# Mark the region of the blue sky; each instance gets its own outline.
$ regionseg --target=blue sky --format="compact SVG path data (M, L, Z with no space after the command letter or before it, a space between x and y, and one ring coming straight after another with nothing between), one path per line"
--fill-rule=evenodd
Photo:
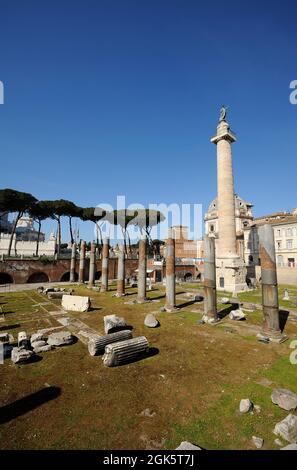
M4 83L5 104L0 106L0 125L1 187L10 187L32 193L39 199L69 199L82 206L96 205L102 202L115 204L117 195L125 195L128 203L202 203L204 211L216 194L216 149L209 139L215 131L221 103L230 106L228 119L239 140L233 145L234 176L236 192L253 203L255 216L279 210L290 210L297 205L296 191L297 107L289 103L290 81L297 79L296 60L296 20L297 6L291 1L275 1L121 0L0 0L0 80ZM80 224L81 237L91 238L92 226ZM47 230L53 227L53 223L46 223Z

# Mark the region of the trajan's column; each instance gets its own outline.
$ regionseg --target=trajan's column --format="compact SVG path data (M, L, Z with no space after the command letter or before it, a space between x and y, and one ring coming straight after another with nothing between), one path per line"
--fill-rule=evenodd
M211 140L217 147L217 178L218 196L217 200L218 208L218 242L216 262L216 267L217 289L235 292L246 290L246 269L244 261L237 253L236 246L235 202L234 201L234 187L231 144L236 141L236 137L232 132L226 120L226 109L223 105L220 112L220 116L216 134Z

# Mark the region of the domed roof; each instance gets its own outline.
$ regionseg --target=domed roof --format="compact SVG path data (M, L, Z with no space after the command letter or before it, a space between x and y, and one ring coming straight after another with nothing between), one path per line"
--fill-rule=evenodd
M249 210L252 206L252 204L246 201L240 197L236 194L234 195L235 203L235 209L242 209ZM218 204L217 203L217 196L211 203L208 208L208 212L212 212L217 211Z

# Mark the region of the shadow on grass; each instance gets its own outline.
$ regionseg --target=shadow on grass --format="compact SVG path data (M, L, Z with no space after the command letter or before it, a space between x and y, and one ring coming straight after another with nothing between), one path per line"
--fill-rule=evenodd
M289 311L283 310L279 310L279 320L281 332L283 332L289 316Z
M180 309L180 308L184 308L188 306L190 306L196 303L198 301L194 300L190 300L190 301L185 302L181 304L177 304L176 307Z
M0 327L0 331L14 329L19 328L21 326L18 322L17 324L9 325L5 325Z
M38 391L0 408L0 425L8 422L31 411L47 402L57 398L61 393L61 387L47 387Z
M148 297L149 300L158 300L166 297L166 295L164 294L161 295L153 297Z
M119 326L112 328L108 331L108 335L109 334L125 330L129 330L131 331L133 330L133 326L131 325L126 325L122 326Z
M228 315L232 310L234 310L238 309L238 304L233 304L218 312L218 316L221 320L222 319Z

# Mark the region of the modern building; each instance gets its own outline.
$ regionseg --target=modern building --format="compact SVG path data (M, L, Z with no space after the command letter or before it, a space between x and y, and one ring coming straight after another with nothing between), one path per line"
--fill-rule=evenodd
M17 240L26 241L37 241L38 237L38 232L35 228L34 225L34 221L33 219L29 217L24 216L18 221L16 229ZM39 237L39 241L45 242L45 234L42 232L40 232Z
M201 263L203 260L204 255L203 250L203 240L190 240L188 234L190 229L186 226L179 225L173 226L168 230L175 241L175 256L178 260L187 262L192 261L190 262ZM160 250L160 255L166 257L166 247L161 245Z
M8 219L8 214L6 213L0 213L0 233L7 233L11 232L12 228L12 224Z
M15 233L13 237L11 255L14 256L18 255L23 256L33 256L36 252L38 233L34 226L34 222L32 218L24 216L18 221ZM11 235L13 223L8 221L8 216L1 216L0 243L0 254L6 255L8 251ZM54 234L51 234L48 241L45 241L45 235L42 231L39 235L39 245L38 254L40 255L53 256L56 251L56 238Z
M250 225L244 228L244 235L245 257L247 266L256 266L260 265L258 231L259 226L269 223L273 226L274 232L276 256L277 267L285 267L292 268L297 267L297 209L295 209L291 212L280 212L256 218L253 221Z
M248 227L253 223L252 204L246 201L236 194L234 195L235 217L236 239L236 252L241 258L245 258L245 250L244 229ZM211 203L204 217L205 225L205 231L206 235L213 236L216 240L216 249L217 251L219 227L218 220L218 210L217 197Z

